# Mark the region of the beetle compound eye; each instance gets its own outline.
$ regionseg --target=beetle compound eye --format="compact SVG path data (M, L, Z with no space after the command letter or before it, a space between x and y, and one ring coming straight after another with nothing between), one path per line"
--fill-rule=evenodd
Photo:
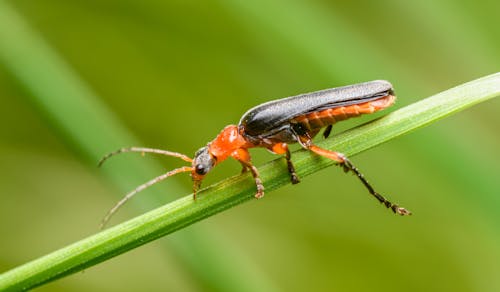
M197 166L196 164L195 170L198 175L204 175L208 172L208 168L207 168L200 164L198 164Z

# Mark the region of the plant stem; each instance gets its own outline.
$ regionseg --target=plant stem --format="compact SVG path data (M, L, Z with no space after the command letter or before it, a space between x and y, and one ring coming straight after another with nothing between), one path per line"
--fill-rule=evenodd
M61 277L77 272L141 245L175 231L253 198L255 186L250 174L246 173L226 179L201 191L196 201L189 195L121 224L80 241L0 275L0 290L15 290L32 288ZM377 120L340 134L333 138L317 143L322 147L339 151L351 156L406 133L431 123L475 104L500 95L500 73L496 73L459 86L400 109ZM285 159L279 158L259 168L268 196L271 191L289 183L289 179ZM301 150L292 153L298 176L304 177L332 164L334 162L314 155L307 151Z

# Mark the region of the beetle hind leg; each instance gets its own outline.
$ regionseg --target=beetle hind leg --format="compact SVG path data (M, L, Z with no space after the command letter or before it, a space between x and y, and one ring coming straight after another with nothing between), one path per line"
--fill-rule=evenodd
M410 211L393 203L388 200L383 196L377 192L367 180L357 167L355 167L352 163L346 156L341 153L336 152L324 149L317 146L313 144L311 139L306 136L300 136L299 139L300 144L305 148L317 154L330 159L337 162L341 166L342 166L345 172L349 172L350 171L355 174L358 178L363 184L372 196L373 196L381 203L388 208L392 210L395 214L404 215L411 215Z
M383 196L374 190L374 189L357 167L354 166L349 159L342 154L341 153L337 153L342 160L341 164L343 167L345 172L352 171L360 180L363 184L368 190L370 194L374 196L379 202L383 204L386 208L390 208L395 214L404 215L411 215L410 211L393 203L388 200Z

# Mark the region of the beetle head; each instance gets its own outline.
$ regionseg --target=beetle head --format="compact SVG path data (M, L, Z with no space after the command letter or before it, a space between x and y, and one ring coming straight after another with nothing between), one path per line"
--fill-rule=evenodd
M191 175L193 180L195 184L194 188L195 193L201 183L201 181L204 177L216 164L216 160L214 156L209 152L209 148L210 147L206 146L199 149L195 154L192 164L192 170Z

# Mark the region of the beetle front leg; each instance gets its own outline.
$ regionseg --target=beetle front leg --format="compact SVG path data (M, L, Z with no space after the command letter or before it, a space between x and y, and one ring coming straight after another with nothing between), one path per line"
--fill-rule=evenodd
M257 191L255 195L255 198L259 199L263 197L264 195L264 187L257 169L251 162L251 158L249 153L248 150L240 148L236 150L230 155L234 158L239 161L242 165L243 166L243 170L249 169L251 172L255 181L256 185Z

